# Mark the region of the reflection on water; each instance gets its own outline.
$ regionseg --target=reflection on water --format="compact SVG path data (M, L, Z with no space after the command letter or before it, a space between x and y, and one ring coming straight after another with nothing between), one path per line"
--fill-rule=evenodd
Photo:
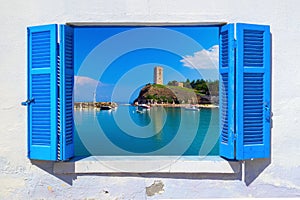
M158 107L153 107L151 111L149 112L152 120L153 120L153 130L156 134L155 135L155 140L157 141L161 141L162 139L163 131L163 127L166 117L166 113L164 109L161 109L161 112Z
M202 109L199 111L191 111L180 108L175 108L153 107L149 110L145 110L141 113L137 112L135 107L131 106L120 106L115 110L106 111L100 110L74 110L74 118L76 127L75 136L75 152L76 156L98 155L208 155L218 155L219 151L218 144L219 122L218 124L219 113L219 109Z

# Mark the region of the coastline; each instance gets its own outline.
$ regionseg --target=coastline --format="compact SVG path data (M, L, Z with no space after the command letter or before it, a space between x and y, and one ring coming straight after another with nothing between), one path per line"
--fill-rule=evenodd
M151 107L163 107L178 108L182 108L194 106L198 108L219 108L219 105L211 104L171 104L168 103L164 104L147 104ZM119 105L116 103L114 102L74 102L74 107L75 109L84 108L99 108L102 106L104 106L109 105L113 107L117 107ZM123 106L136 106L138 105L123 103L125 104L118 104L120 105Z
M183 108L186 107L190 107L191 105L191 104L150 104L151 107L161 106L162 107L179 107ZM193 107L194 106L200 108L217 108L220 106L213 104L192 104Z
M149 104L151 108L152 107L172 107L177 108L175 107L183 108L187 107L194 106L198 108L219 108L219 106L214 104ZM76 102L74 103L74 107L75 109L90 108L100 108L100 105L105 105L110 104L108 105L113 105L113 107L117 107L118 106L117 103L111 102L94 102L96 103L90 102ZM123 103L125 104L118 104L121 106L136 106L138 105L129 104Z

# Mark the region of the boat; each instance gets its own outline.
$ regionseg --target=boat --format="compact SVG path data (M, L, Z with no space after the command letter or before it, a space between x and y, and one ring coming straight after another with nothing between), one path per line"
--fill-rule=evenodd
M141 109L150 109L150 106L146 104L139 104L138 107L139 111Z
M150 110L150 106L146 104L138 104L136 111L136 112L140 114L145 113L145 111L149 111Z
M100 110L109 110L113 108L110 106L100 106Z
M194 106L188 106L190 107L185 107L185 110L194 111L200 111L200 109L198 107Z

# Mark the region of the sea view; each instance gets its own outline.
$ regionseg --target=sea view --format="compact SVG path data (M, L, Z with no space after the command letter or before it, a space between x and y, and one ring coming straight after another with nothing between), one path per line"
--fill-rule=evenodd
M184 106L195 105L219 105L219 74L218 70L219 56L219 27L203 27L199 26L185 27L169 26L164 28L156 27L87 27L75 30L74 75L74 117L75 127L74 132L75 156L105 155L126 156L148 156L219 155L219 108L214 108L188 109ZM143 110L138 110L137 106L146 105ZM176 41L182 41L181 45L174 45ZM89 43L81 39L82 38L89 38ZM132 104L123 104L119 102L129 102ZM146 107L151 104L151 108Z
M135 155L163 156L172 155L180 156L181 155L219 155L218 137L219 133L219 108L202 108L198 111L189 110L179 107L170 107L154 106L142 112L137 112L137 107L129 105L120 105L116 108L111 110L89 109L74 109L75 133L75 156L104 155L126 156Z

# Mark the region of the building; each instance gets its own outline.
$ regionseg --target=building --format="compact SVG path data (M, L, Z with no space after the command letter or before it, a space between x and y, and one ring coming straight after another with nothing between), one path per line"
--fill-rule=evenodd
M175 82L175 86L182 87L183 87L183 83L181 82Z
M169 0L161 1L142 1L138 0L122 1L95 1L77 1L73 3L69 1L25 1L11 0L1 4L0 21L2 25L2 34L0 39L1 51L0 57L1 63L0 94L0 136L0 199L184 199L219 198L261 198L270 197L279 198L300 197L300 153L299 148L300 96L294 91L300 91L300 70L297 63L300 56L299 48L300 44L299 35L300 21L299 2L295 0L267 0L263 1L255 0L236 1L232 0L190 1ZM172 156L177 158L176 162L167 162L171 156L165 156L147 163L143 157L136 156L119 158L120 162L113 156L105 156L98 161L93 157L80 159L75 162L57 162L29 160L26 156L27 152L27 108L20 106L20 102L26 100L26 31L26 26L51 23L64 23L69 21L110 22L149 22L152 26L154 22L170 23L187 22L226 22L230 23L239 22L247 22L270 25L272 34L272 102L273 120L271 154L271 159L257 159L242 161L233 161L241 165L237 173L228 173L232 168L232 162L219 161L215 156L210 162L207 156L196 157ZM133 173L117 171L118 165L129 166ZM177 135L167 144L176 148ZM176 173L173 169L177 167L184 168L185 173ZM180 53L180 48L166 49L175 53ZM157 166L161 171L151 171L151 166ZM194 116L193 112L182 111L182 113ZM117 164L111 165L104 165L111 160ZM147 169L147 173L141 173L140 167ZM112 173L105 171L109 168L116 171ZM151 47L155 48L158 43L153 43ZM181 129L181 123L174 127ZM210 117L214 119L214 109ZM182 162L189 164L191 166L182 165ZM137 136L139 140L147 139ZM202 112L199 120L201 125ZM137 115L142 118L147 115ZM147 135L140 133L143 137Z
M159 66L156 66L154 69L154 82L155 84L159 84L163 85L163 68Z

